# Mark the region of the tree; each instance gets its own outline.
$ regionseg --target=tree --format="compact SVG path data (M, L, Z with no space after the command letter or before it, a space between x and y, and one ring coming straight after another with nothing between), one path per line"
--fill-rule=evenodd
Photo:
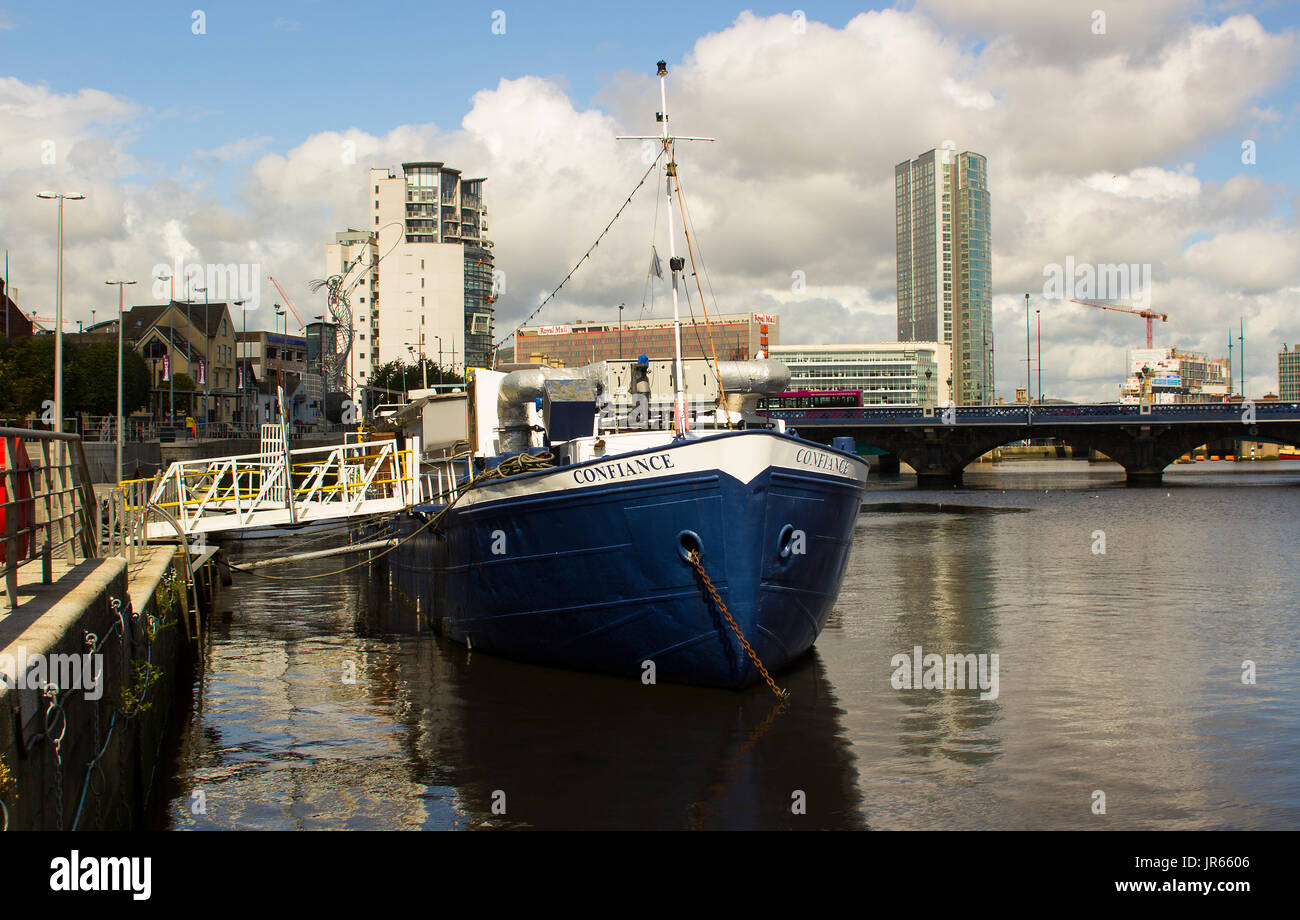
M423 388L426 377L431 387L437 384L465 384L464 376L452 369L441 367L426 356L423 360L424 370L419 359L409 364L396 360L383 365L377 370L371 382L372 387L394 391L393 396L400 392ZM388 398L380 400L386 402Z
M183 395L184 402L178 397L177 402L178 408L182 406L187 413L192 413L194 406L194 393L196 386L192 378L182 372L174 375L174 388L177 393Z
M52 400L54 393L54 363L55 343L53 335L39 335L23 338L0 340L0 414L17 421L32 412L39 413L45 400ZM63 356L65 375L71 359L70 349L65 347Z
M100 343L78 348L68 370L67 378L69 389L65 396L70 409L95 415L116 414L117 372L117 350L115 344ZM122 366L123 411L126 415L146 405L149 397L149 369L144 359L128 347L124 347Z

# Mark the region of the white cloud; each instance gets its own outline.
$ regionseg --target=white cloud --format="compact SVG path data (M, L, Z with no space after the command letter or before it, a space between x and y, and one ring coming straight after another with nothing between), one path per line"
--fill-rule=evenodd
M718 138L679 149L683 189L719 309L781 313L783 342L888 340L894 337L893 165L947 139L989 155L994 227L995 321L999 392L1008 395L1023 378L1024 292L1042 291L1044 265L1062 261L1150 263L1169 323L1159 329L1163 341L1221 352L1226 324L1246 316L1251 378L1267 381L1275 340L1300 341L1295 316L1296 220L1274 215L1280 191L1247 172L1223 182L1205 181L1190 158L1204 145L1247 123L1259 124L1260 96L1294 65L1295 38L1267 32L1251 18L1195 19L1199 5L1175 2L1116 6L1100 45L1070 4L936 3L862 14L839 30L811 20L800 35L789 16L740 15L730 27L701 37L684 61L670 65L670 113L675 131ZM651 73L624 73L611 80L592 107L579 106L557 81L533 76L504 80L475 94L460 125L403 124L377 135L354 129L311 134L286 151L261 155L266 137L239 138L198 154L183 177L179 168L142 170L130 152L139 106L95 89L63 95L13 79L0 80L0 234L31 239L20 258L25 287L39 303L53 292L52 211L32 196L39 187L59 184L90 195L68 211L68 300L90 309L104 278L130 270L143 282L152 266L176 255L213 262L256 262L280 280L305 316L320 309L305 283L323 272L324 247L339 229L368 226L367 168L432 158L487 179L486 192L497 259L509 282L497 316L502 331L528 314L581 257L645 170L640 143L616 141L616 135L654 133L659 91ZM1127 348L1140 340L1142 321L1067 304L1035 305L1042 310L1048 395L1112 400ZM558 321L616 316L619 302L640 313L659 180L647 184L606 239L543 316ZM29 139L49 136L62 152L56 168L43 167ZM217 197L217 169L236 172L233 201ZM791 291L791 272L804 272L806 293Z
M1184 254L1184 266L1188 274L1201 278L1225 289L1250 295L1261 295L1281 290L1300 281L1300 234L1295 227L1284 227L1274 221L1247 229L1224 232L1189 246Z

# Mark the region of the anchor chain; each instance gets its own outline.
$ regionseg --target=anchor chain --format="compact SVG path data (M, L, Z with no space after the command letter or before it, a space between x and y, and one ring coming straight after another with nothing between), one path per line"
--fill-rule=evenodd
M701 579L704 586L717 608L721 612L743 648L774 694L782 701L789 699L789 692L781 688L777 685L733 618L701 563L699 549L690 549L689 561Z

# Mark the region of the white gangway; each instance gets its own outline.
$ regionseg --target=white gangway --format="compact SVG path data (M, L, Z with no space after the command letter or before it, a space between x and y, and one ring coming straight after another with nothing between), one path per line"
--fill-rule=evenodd
M149 540L176 538L178 525L187 537L201 534L273 532L284 528L295 529L346 519L400 511L421 502L420 439L410 436L400 448L396 440L362 440L336 445L289 450L281 424L263 424L260 453L174 462L154 485L148 505L164 512L176 522L150 519L146 527Z

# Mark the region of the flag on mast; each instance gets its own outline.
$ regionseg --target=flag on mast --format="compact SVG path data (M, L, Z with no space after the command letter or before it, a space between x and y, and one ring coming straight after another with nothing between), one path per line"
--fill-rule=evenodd
M659 257L657 253L657 249L652 245L652 255L651 270L659 279L663 279L662 265Z

